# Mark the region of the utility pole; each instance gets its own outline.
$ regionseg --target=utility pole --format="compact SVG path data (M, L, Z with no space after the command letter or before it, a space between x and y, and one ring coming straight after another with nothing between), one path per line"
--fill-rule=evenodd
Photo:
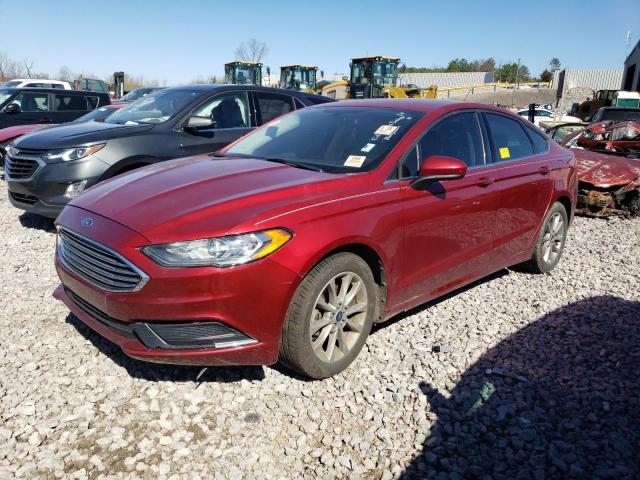
M518 79L520 64L521 59L519 57L518 59L516 73L515 83L512 95L512 103L511 105L513 108L514 104L515 94L516 90L518 87Z

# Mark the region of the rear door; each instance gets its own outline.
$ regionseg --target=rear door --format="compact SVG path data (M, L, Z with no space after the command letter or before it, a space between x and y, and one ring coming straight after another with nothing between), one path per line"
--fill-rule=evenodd
M64 89L61 93L57 93L53 94L53 105L54 109L51 113L51 118L54 123L64 123L74 120L87 113L88 111L93 110L94 106L89 104L86 97L84 95L64 93Z
M253 129L256 124L250 113L249 96L247 91L228 91L207 99L193 110L182 123L180 129L180 147L185 155L193 155L214 152L234 141ZM199 117L209 119L214 122L211 128L205 128L194 131L185 131L183 127L191 117Z
M483 116L491 141L495 170L495 176L500 194L495 243L497 257L502 266L510 265L530 249L539 226L545 214L553 189L553 176L546 153L549 148L546 138L538 133L535 128L509 116L494 112L484 111Z
M476 111L470 110L447 115L430 126L400 165L401 191L404 212L405 240L403 251L403 273L400 287L401 297L400 302L412 302L419 298L431 298L493 271L494 257L492 249L499 195L495 183L494 167L490 162L490 156L484 140L485 134L480 117ZM420 163L433 155L446 155L464 161L468 168L467 174L461 179L433 183L425 190L417 190L411 187L411 180L416 178Z

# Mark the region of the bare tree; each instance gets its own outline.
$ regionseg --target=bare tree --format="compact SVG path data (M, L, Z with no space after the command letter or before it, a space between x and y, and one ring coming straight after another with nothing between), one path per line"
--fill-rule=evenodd
M23 63L24 63L25 68L28 78L33 78L32 75L32 70L34 66L34 62L35 61L31 60L24 59Z
M73 81L74 77L74 76L69 67L65 65L64 65L60 67L58 75L58 79L64 81L69 81L69 82Z
M22 66L19 62L14 61L4 53L0 52L0 79L2 82L23 76L23 71Z
M236 60L260 62L262 60L267 56L269 49L266 43L253 38L245 42L241 42L235 52L235 56Z

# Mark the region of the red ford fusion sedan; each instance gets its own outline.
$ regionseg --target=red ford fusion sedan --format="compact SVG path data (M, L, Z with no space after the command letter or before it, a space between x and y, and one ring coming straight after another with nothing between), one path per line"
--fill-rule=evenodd
M291 112L252 132L214 155L186 158L147 167L96 185L68 205L57 219L58 237L55 263L62 283L54 293L76 316L101 335L119 345L127 355L152 362L202 365L269 364L279 361L314 379L334 375L347 367L360 352L372 325L505 267L523 263L533 272L549 273L560 260L577 199L575 157L518 116L487 105L411 99L338 102Z

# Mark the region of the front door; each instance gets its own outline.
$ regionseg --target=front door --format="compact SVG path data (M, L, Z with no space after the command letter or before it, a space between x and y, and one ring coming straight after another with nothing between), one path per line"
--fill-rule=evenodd
M18 93L4 108L11 104L17 104L21 109L16 113L10 114L2 113L0 121L0 128L16 125L43 123L52 123L50 108L49 93L25 92Z
M474 111L465 111L446 116L430 127L402 163L401 174L409 179L401 188L405 229L405 240L403 252L403 270L400 302L414 303L418 300L432 298L492 271L494 262L492 246L496 221L496 212L499 197L495 182L493 167L490 163L479 115ZM418 174L418 164L433 155L445 155L464 161L468 167L467 175L460 179L433 183L426 190L416 190L410 186L411 180Z
M192 131L180 130L180 144L182 151L185 156L214 152L234 141L253 129L250 113L248 94L246 91L233 91L220 94L208 99L193 110L183 124L184 126L190 117L199 117L213 120L211 127Z

